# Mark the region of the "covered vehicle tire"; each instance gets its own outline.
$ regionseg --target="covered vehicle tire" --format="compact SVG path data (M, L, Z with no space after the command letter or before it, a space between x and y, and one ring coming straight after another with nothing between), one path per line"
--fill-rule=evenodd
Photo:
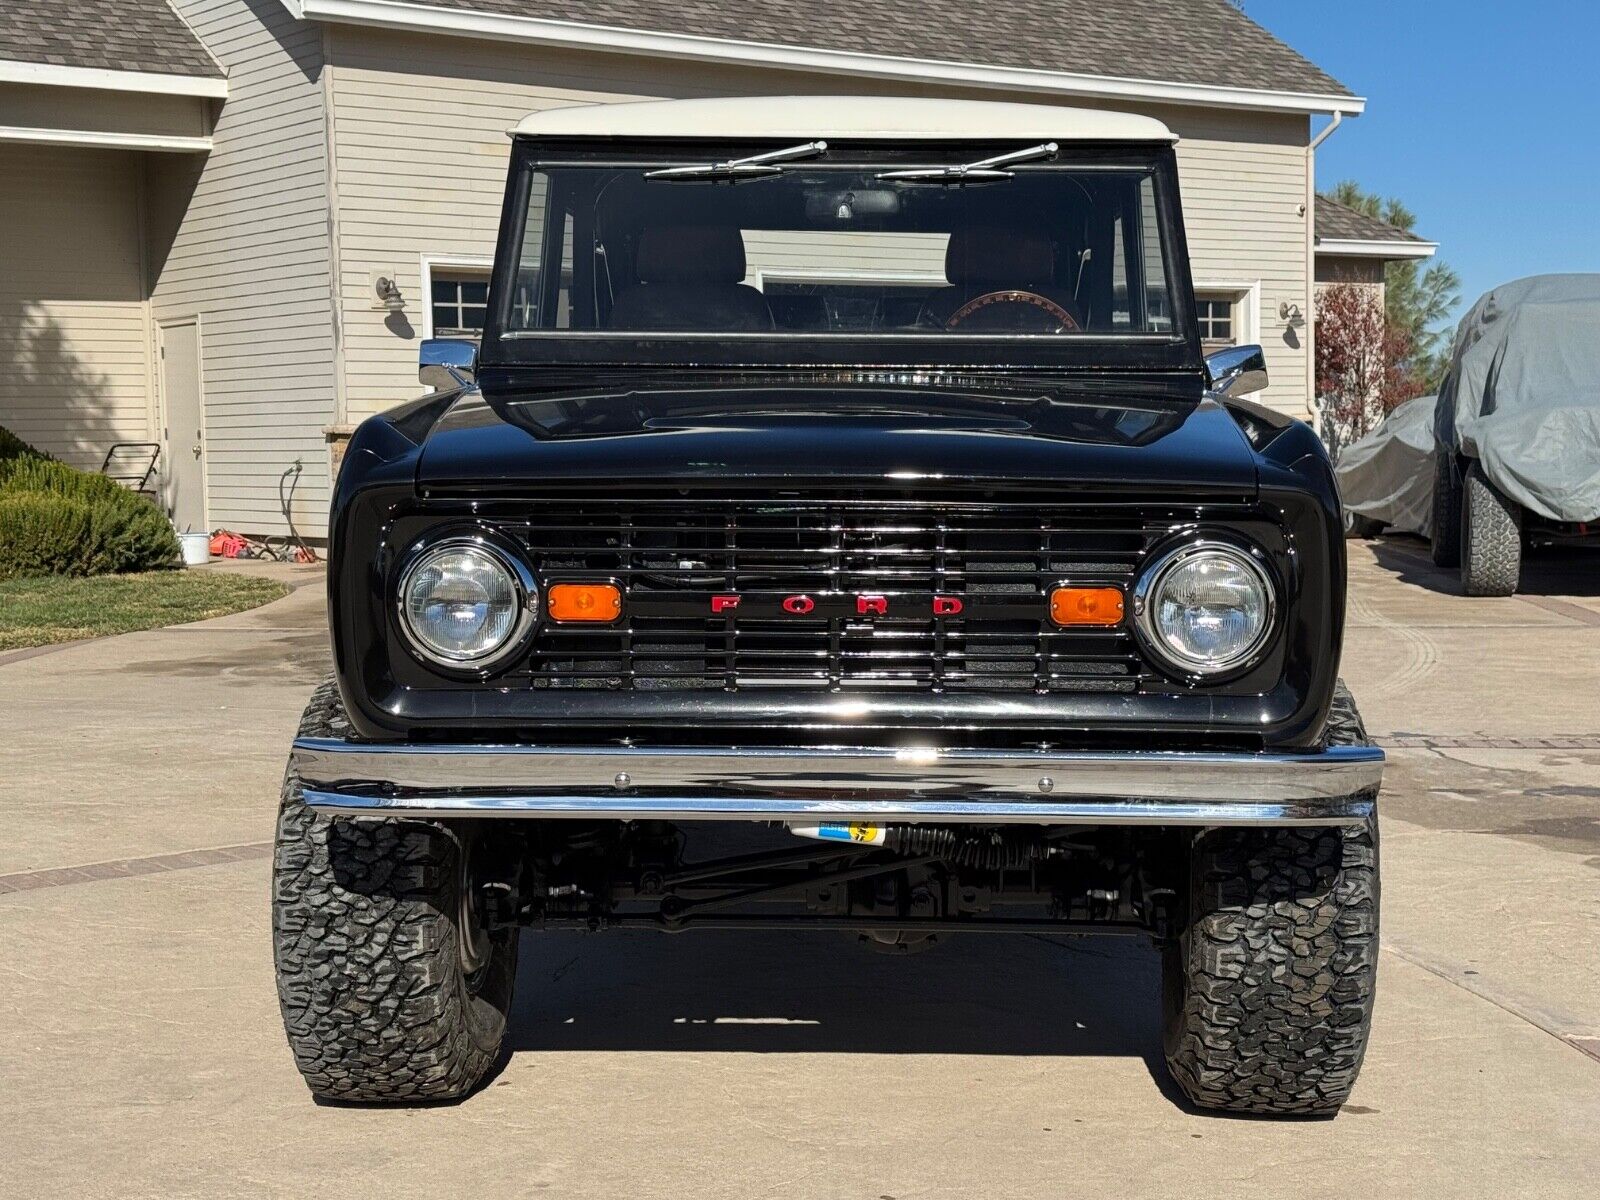
M1460 564L1462 515L1461 483L1451 454L1441 447L1434 454L1434 482L1432 498L1432 517L1431 554L1434 565L1445 568L1454 568Z
M1477 462L1470 467L1465 481L1461 531L1460 569L1462 589L1468 596L1511 596L1520 582L1522 538L1520 509L1489 481Z
M1374 1000L1378 949L1379 880L1376 818L1361 826L1214 830L1198 835L1191 848L1186 915L1180 935L1163 952L1164 1051L1171 1076L1190 1101L1200 1108L1244 1114L1332 1115L1349 1097L1365 1052ZM1329 745L1364 745L1367 739L1351 695L1340 683L1329 719Z
M314 1095L335 1101L398 1102L458 1098L481 1082L500 1056L515 975L516 929L485 932L471 889L473 844L469 836L433 823L399 819L346 819L323 816L306 806L292 765L285 778L277 828L272 903L274 954L281 1013L298 1068ZM330 679L315 691L301 721L300 736L343 737L348 727L336 687Z

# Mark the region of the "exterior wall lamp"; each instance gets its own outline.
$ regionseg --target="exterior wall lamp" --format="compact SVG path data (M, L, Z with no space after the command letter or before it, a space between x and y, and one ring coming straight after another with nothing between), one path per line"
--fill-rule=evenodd
M381 275L374 278L374 291L377 298L385 309L392 313L397 313L403 311L405 306L405 300L397 283L392 277Z

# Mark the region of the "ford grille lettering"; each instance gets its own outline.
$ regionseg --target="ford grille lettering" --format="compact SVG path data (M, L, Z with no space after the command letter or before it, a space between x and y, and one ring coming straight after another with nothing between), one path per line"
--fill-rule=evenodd
M888 616L892 609L899 615L909 615L907 608L929 612L936 617L957 617L965 612L965 600L957 596L941 594L897 598L880 593L856 593L852 594L831 594L821 597L820 603L824 604L823 615L838 618L850 612L857 616ZM820 599L807 594L796 594L780 597L770 595L749 597L734 593L722 593L709 596L709 609L712 614L726 616L739 611L746 598L755 601L758 615L764 606L775 605L784 613L794 616L805 616L818 612Z

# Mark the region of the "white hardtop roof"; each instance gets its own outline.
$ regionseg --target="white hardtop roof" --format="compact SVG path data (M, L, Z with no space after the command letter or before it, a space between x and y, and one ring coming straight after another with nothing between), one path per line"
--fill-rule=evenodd
M550 109L530 114L511 131L513 136L661 138L930 139L994 140L1016 138L1175 143L1177 139L1160 120L1129 113L1018 103L926 98L838 96L770 96L762 97L673 100L589 105Z

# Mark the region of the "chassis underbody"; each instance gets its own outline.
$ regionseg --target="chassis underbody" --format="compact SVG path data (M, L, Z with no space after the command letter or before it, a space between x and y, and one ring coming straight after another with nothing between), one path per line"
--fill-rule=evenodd
M1194 830L1161 828L893 826L882 831L883 845L799 840L782 827L700 822L688 827L661 822L483 821L458 825L458 836L473 841L477 888L490 924L583 929L835 929L860 933L886 948L912 948L945 933L981 931L1064 931L1168 936L1176 916L1178 873Z

